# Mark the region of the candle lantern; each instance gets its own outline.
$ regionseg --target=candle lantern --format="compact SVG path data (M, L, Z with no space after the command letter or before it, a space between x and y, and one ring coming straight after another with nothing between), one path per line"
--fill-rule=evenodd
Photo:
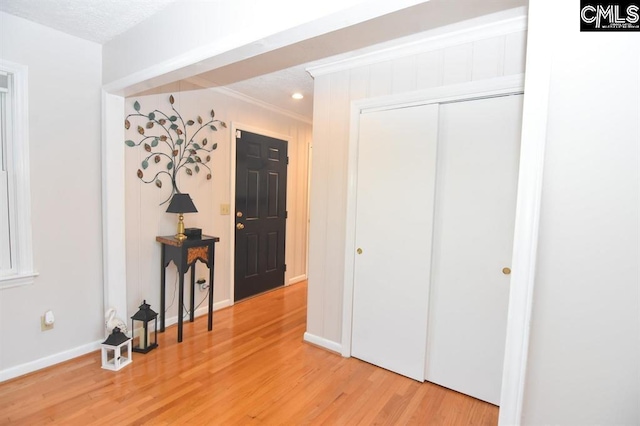
M151 309L149 303L148 305L145 299L139 307L139 311L131 317L132 321L133 351L141 353L146 353L157 347L157 318L158 314Z
M115 327L112 332L105 341L101 344L102 364L102 368L114 371L117 371L124 367L132 362L132 348L131 339L125 334L121 332L120 328Z

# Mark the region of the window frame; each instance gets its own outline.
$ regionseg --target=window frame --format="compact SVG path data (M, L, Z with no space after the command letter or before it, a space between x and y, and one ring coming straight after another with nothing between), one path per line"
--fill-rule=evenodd
M9 174L8 184L9 200L9 222L10 231L14 236L11 240L11 249L12 265L11 269L0 270L0 290L33 283L35 278L39 274L34 270L32 236L29 147L28 126L28 67L8 61L0 59L0 70L10 75L10 92L7 98L6 126L7 142L7 167Z

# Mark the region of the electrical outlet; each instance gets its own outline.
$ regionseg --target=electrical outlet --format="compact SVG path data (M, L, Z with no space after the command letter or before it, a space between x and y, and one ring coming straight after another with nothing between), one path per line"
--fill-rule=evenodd
M220 214L223 215L229 215L230 213L230 205L228 204L220 204Z
M41 331L45 331L52 330L54 327L54 323L48 324L46 324L45 320L45 316L41 316Z
M208 289L208 285L205 278L200 278L196 281L199 286L201 291L204 291Z

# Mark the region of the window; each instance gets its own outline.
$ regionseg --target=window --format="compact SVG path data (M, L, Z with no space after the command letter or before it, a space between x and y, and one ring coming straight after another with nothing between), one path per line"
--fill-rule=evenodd
M12 246L9 217L9 205L8 176L7 153L8 149L7 138L7 104L9 75L5 73L0 73L0 201L0 269L5 270L12 269L11 254L11 246Z
M31 239L31 221L28 148L27 67L0 60L0 289L31 283L37 274L34 272Z

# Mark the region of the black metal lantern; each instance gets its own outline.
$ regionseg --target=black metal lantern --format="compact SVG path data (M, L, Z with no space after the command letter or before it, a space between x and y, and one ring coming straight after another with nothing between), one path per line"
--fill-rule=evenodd
M151 309L149 304L144 300L142 305L139 306L139 311L131 317L132 321L133 351L140 353L146 353L158 346L157 341L157 318L158 314ZM149 324L153 321L152 330Z

